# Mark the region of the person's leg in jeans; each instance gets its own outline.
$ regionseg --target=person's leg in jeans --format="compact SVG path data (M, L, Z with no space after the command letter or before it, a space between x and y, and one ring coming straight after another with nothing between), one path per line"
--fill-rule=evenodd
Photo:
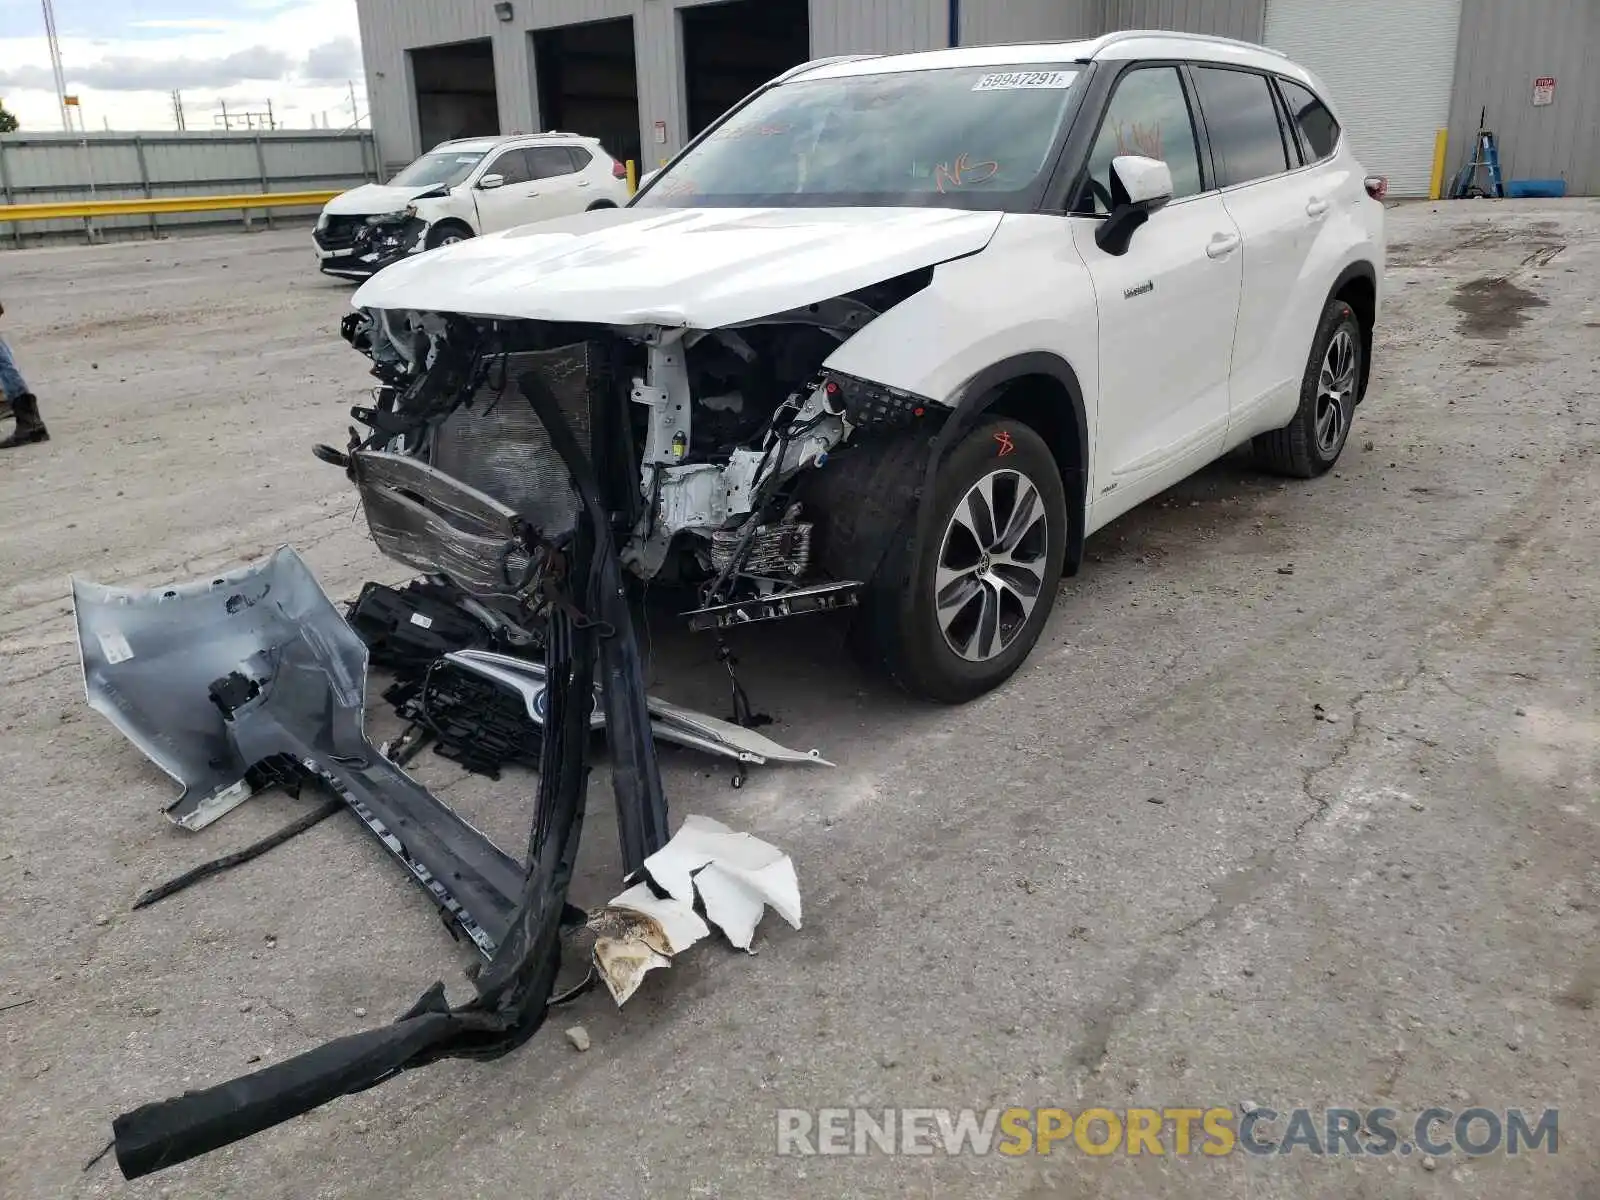
M9 346L0 338L0 387L16 418L16 427L10 436L0 441L0 449L49 440L49 434L38 413L37 399L30 391L17 366Z
M15 363L14 357L4 339L0 337L0 420L12 416L12 402L28 390L26 383Z

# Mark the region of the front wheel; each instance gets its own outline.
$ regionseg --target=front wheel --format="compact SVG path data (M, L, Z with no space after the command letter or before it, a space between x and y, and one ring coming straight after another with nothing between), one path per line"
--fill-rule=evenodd
M1040 635L1052 609L1063 567L1068 525L1061 470L1045 443L1031 428L1013 420L990 420L977 427L952 450L937 472L928 537L918 540L912 527L896 541L867 594L856 638L858 648L904 690L919 698L952 704L968 702L1004 683L1021 666Z
M1338 460L1348 437L1362 377L1363 342L1360 326L1351 307L1343 300L1331 299L1319 323L1303 378L1299 406L1293 419L1285 427L1257 436L1252 443L1257 464L1273 472L1307 480L1329 471Z
M428 250L470 239L473 235L472 230L463 223L456 221L444 221L432 227L428 232L425 245Z

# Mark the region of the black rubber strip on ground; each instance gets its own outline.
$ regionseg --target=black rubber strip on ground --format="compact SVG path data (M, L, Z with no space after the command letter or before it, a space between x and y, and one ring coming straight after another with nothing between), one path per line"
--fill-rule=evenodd
M343 809L346 805L342 799L333 798L274 833L244 848L196 867L162 884L141 893L131 907L136 910L149 906L183 890L202 880L257 858L306 831Z

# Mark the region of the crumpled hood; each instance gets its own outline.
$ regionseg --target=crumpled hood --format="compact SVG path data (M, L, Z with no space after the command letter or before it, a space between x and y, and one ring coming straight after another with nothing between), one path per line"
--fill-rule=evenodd
M619 325L646 324L712 329L800 307L982 250L997 230L1003 214L934 208L605 209L543 222L441 248L391 265L356 291L355 307L453 312L475 316Z
M329 215L379 215L403 210L414 198L437 189L435 185L400 187L390 185L366 184L341 194L328 202L323 211Z

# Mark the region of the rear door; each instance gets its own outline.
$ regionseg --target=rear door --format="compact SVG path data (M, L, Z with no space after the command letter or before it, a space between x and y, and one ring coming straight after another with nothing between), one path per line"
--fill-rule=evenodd
M1229 413L1229 369L1242 282L1241 237L1203 163L1181 67L1170 64L1139 64L1125 72L1115 85L1090 153L1086 179L1072 209L1085 217L1104 214L1109 201L1111 161L1120 154L1142 155L1165 160L1174 178L1174 198L1135 233L1125 255L1107 254L1094 242L1098 219L1073 220L1075 242L1093 281L1099 315L1100 381L1092 487L1096 526L1177 481L1221 452Z
M533 213L525 221L541 220L583 211L589 201L588 193L592 188L580 172L574 149L566 146L531 147L527 152L535 187ZM582 157L587 160L589 156L585 152Z
M1331 209L1328 182L1317 165L1302 166L1297 143L1267 75L1245 69L1195 64L1190 69L1223 202L1243 235L1243 288L1236 334L1233 342L1230 386L1231 442L1254 425L1260 414L1283 415L1282 425L1293 411L1317 316L1325 299L1307 273L1318 227Z

